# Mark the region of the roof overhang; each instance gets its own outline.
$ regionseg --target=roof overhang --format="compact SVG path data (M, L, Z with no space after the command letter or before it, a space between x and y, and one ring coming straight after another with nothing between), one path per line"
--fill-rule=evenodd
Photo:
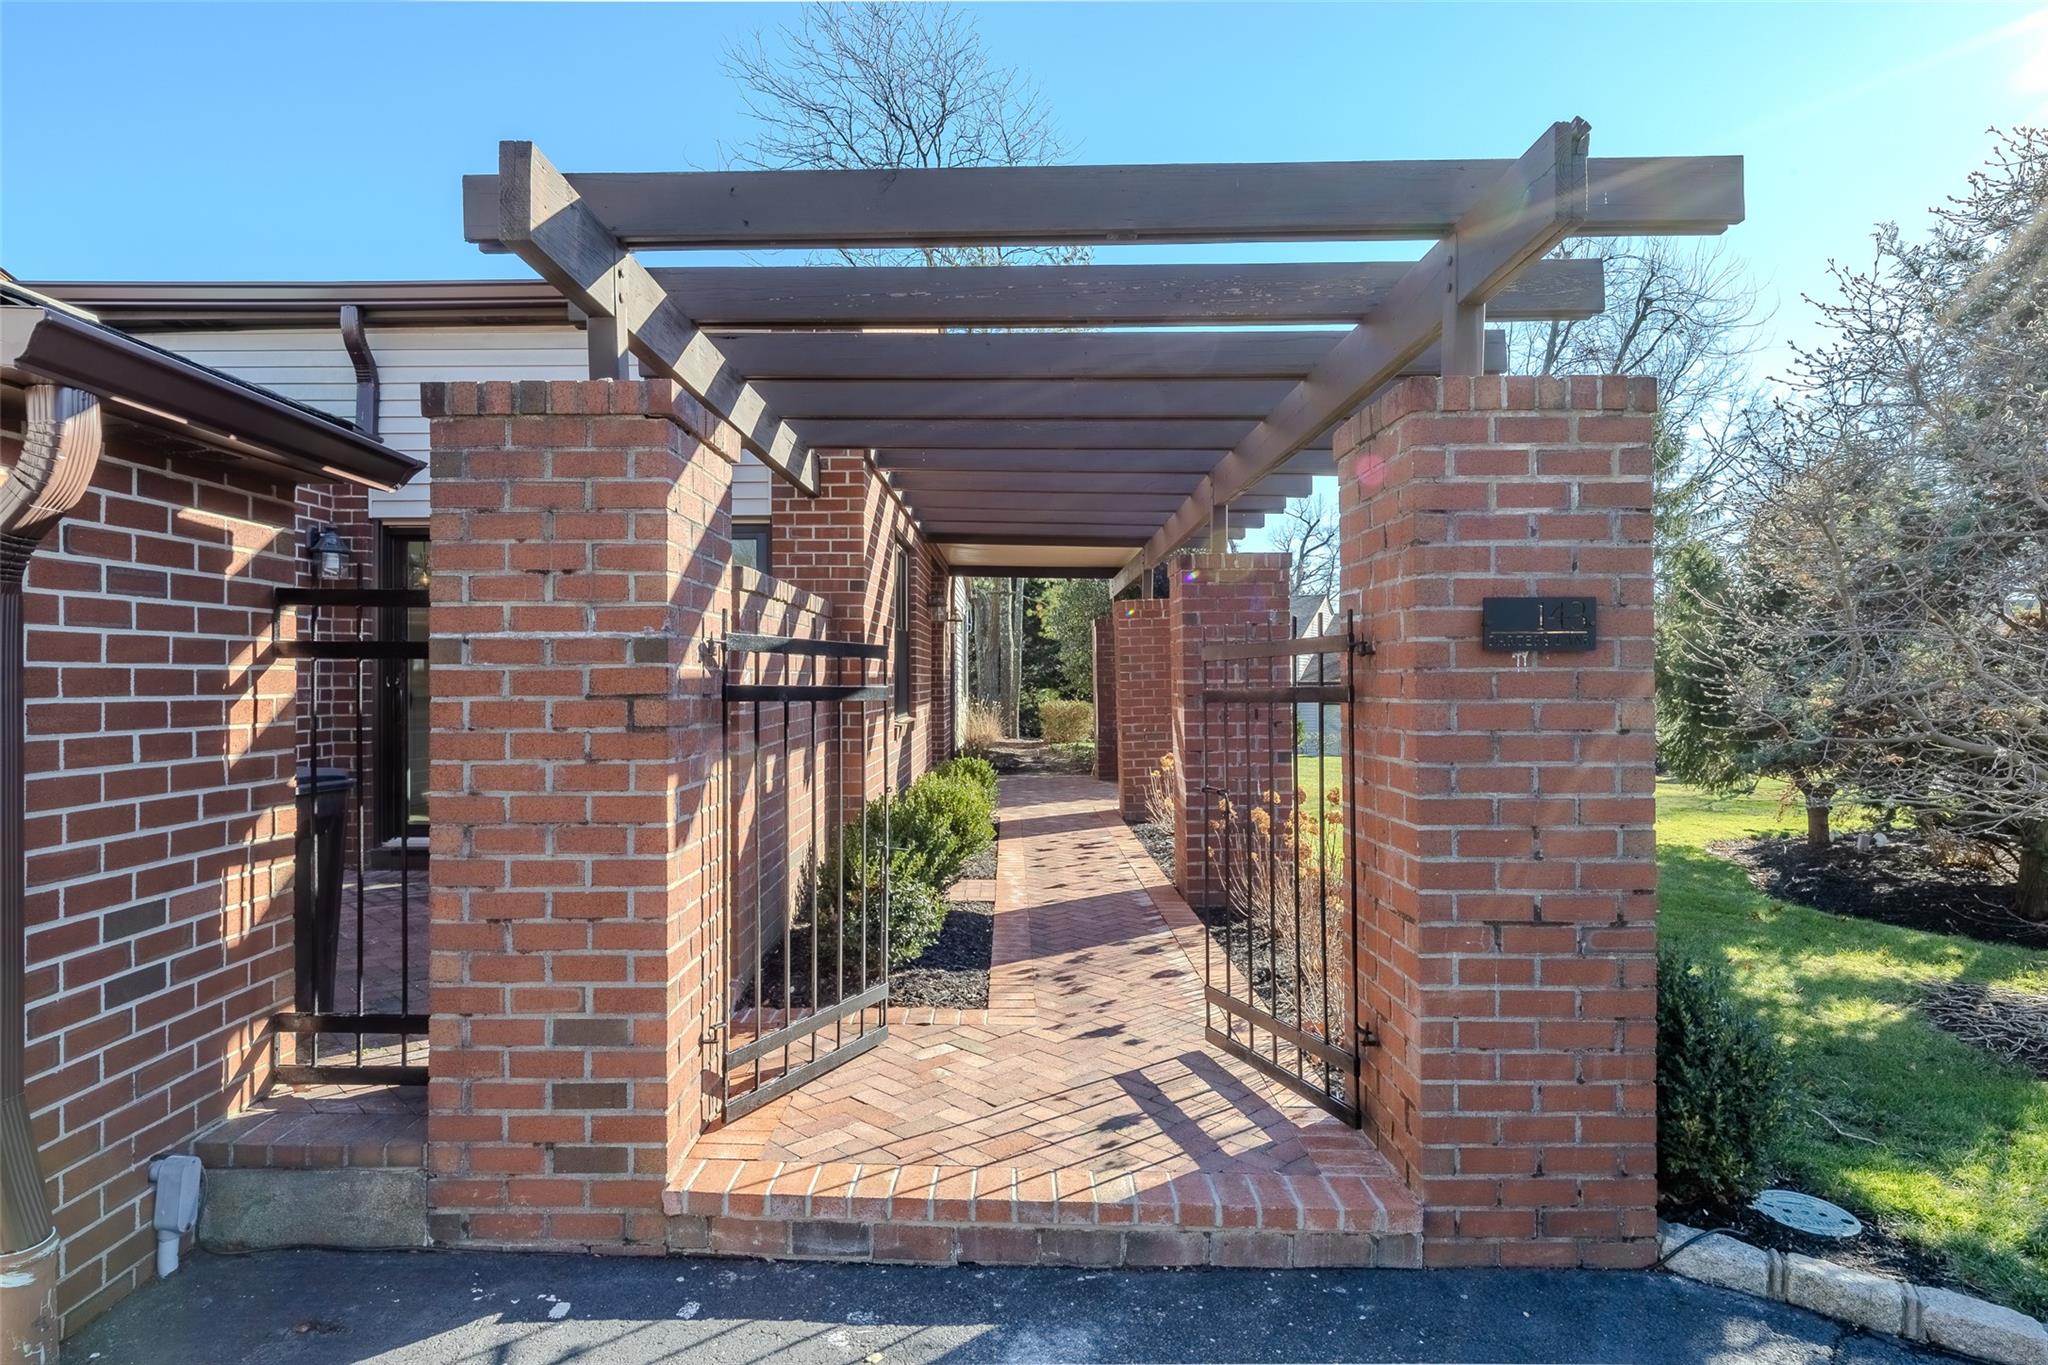
M424 468L418 460L362 434L351 425L52 305L29 302L26 294L11 291L0 302L0 379L13 389L48 383L89 392L104 400L106 415L187 448L200 447L220 458L297 482L352 482L383 490L399 487Z

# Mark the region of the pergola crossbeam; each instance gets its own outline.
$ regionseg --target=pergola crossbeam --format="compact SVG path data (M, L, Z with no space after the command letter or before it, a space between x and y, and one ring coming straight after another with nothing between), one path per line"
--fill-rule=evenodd
M1358 324L1264 420L1239 442L1112 583L1117 592L1197 533L1217 508L1311 442L1394 378L1411 359L1440 338L1459 308L1483 307L1523 265L1549 251L1587 217L1587 124L1577 120L1553 125L1477 199L1449 234L1412 266L1378 314Z
M735 428L747 450L808 495L817 493L816 466L811 450L725 358L714 341L667 294L632 253L581 200L575 189L529 141L501 142L497 237L591 319L592 372L623 378L623 355L628 348L650 372L671 377Z
M1409 267L1404 261L1361 262L991 266L760 266L653 268L649 275L700 325L711 327L1067 327L1351 324L1378 311ZM1604 304L1603 263L1595 258L1542 261L1502 292L1492 312L1501 321L1579 320L1599 314Z
M898 169L867 171L784 171L585 174L571 177L572 185L621 244L631 249L866 247L1030 243L1243 242L1436 239L1449 235L1512 164L1503 160L1471 160ZM1587 166L1592 192L1583 232L1601 235L1682 235L1719 233L1744 216L1741 157L1603 158ZM466 176L462 187L467 239L492 247L498 240L496 176Z
M1343 335L1332 330L1182 330L1163 332L1021 332L935 333L831 331L716 332L713 337L730 361L755 381L1080 380L1298 379L1308 374ZM1485 362L1489 372L1506 369L1507 333L1497 329L1487 332ZM1410 367L1411 373L1440 373L1436 352L1430 347Z

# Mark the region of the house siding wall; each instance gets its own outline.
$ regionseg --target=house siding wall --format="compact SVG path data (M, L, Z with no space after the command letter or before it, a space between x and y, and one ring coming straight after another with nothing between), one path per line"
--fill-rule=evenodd
M379 327L372 322L364 331L380 373L379 437L394 447L425 460L429 454L428 420L419 407L421 383L518 379L579 380L588 376L584 333L573 327ZM335 415L353 419L355 408L355 376L335 329L294 328L150 333L149 341ZM743 456L733 475L735 518L768 517L770 472L751 456ZM368 513L377 518L424 521L429 513L429 479L424 475L400 491L369 494Z
M197 1133L246 1106L271 1076L270 1015L290 1003L295 665L271 652L273 590L294 581L292 489L253 475L197 475L111 438L90 492L33 559L27 579L27 1068L29 1109L62 1245L58 1304L71 1333L154 1274L147 1162L158 1152L188 1150Z

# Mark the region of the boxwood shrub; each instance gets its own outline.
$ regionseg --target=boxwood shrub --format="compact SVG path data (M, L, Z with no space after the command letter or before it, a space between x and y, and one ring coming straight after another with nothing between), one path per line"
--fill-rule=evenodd
M1739 1205L1765 1187L1787 1115L1787 1070L1779 1042L1753 1010L1733 995L1724 972L1666 951L1658 959L1658 1126L1660 1199L1672 1208Z

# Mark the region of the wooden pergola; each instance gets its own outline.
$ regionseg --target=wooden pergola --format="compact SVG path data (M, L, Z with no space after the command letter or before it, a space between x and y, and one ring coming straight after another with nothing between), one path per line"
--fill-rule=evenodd
M1598 261L1544 258L1567 236L1717 234L1744 217L1740 157L1589 158L1586 122L1555 123L1516 160L1353 162L562 175L530 142L501 143L498 175L464 177L465 235L484 247L514 251L588 318L592 376L623 377L629 352L644 373L670 376L734 425L749 451L805 494L818 491L813 448L867 448L947 560L959 566L1114 572L1118 589L1196 537L1256 523L1330 469L1329 428L1403 373L1479 374L1504 367L1505 338L1487 322L1587 318L1605 303ZM647 267L637 251L837 247L1433 240L1417 262L943 267Z

